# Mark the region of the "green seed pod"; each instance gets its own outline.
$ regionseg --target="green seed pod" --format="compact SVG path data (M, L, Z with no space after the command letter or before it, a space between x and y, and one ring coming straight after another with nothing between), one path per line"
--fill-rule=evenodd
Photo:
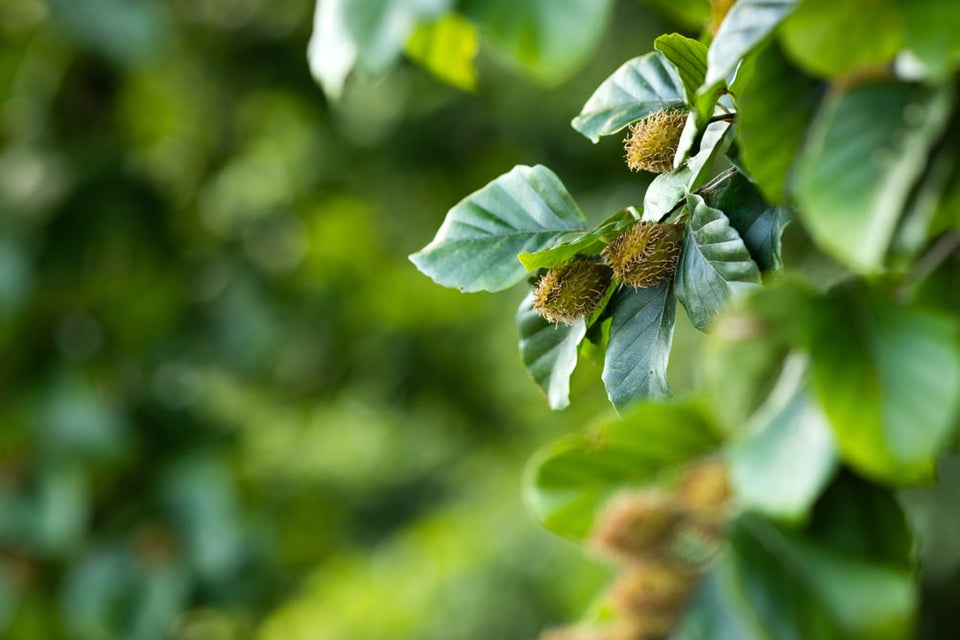
M681 249L683 225L642 222L618 236L605 248L602 255L609 261L615 277L622 282L635 288L655 286L673 277L676 271Z
M631 125L629 134L624 141L627 166L634 171L644 170L655 173L663 173L673 169L673 162L687 118L686 112L678 109L660 110Z
M534 291L534 310L547 320L556 323L572 324L596 310L603 300L612 278L611 268L603 263L576 259L548 271L539 281Z

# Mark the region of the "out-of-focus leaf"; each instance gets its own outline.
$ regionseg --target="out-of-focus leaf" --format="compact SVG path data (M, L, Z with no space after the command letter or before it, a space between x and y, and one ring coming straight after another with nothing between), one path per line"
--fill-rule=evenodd
M669 395L670 391L666 378L666 370L674 331L676 302L672 282L666 282L654 287L634 289L625 285L613 296L607 308L612 320L602 377L610 401L619 410L642 398Z
M954 71L960 64L960 40L955 36L960 30L960 14L952 3L935 0L910 0L906 2L900 2L899 7L904 19L904 44L925 66L928 72L936 78L944 78Z
M507 288L523 279L527 269L516 259L519 253L533 253L550 247L571 230L585 230L586 218L556 175L541 165L530 167L520 165L468 196L450 210L432 242L420 251L410 256L410 260L424 273L440 284L469 292L482 290L495 291Z
M825 89L825 85L795 68L783 56L775 43L771 43L746 61L738 76L739 88L737 95L737 137L742 161L767 198L774 203L785 203L789 197L788 185L795 159L803 143Z
M466 16L476 24L483 38L508 55L508 61L512 62L541 82L553 84L567 78L584 62L600 41L612 6L612 0L527 0L521 3L510 0L466 0L461 9Z
M72 38L108 57L118 64L143 63L157 56L172 39L173 25L165 3L148 0L129 2L122 0L49 0L48 5L55 20Z
M541 449L528 463L524 484L525 501L541 524L555 533L576 539L583 538L590 530L597 511L612 493L633 486L641 486L655 483L660 475L688 462L690 458L709 452L719 444L715 432L698 405L691 403L674 404L646 402L635 405L620 418L601 423L590 435L565 437Z
M705 581L707 586L692 604L676 638L690 640L725 638L741 640L795 640L799 638L902 640L910 635L916 611L917 594L910 567L909 533L899 509L886 493L868 485L858 485L853 493L844 490L842 504L831 487L823 500L834 504L856 522L869 523L869 528L846 528L848 518L830 521L832 512L820 513L819 504L806 534L789 532L753 515L740 516L728 529L729 548ZM899 536L908 542L907 546L878 547L877 536Z
M684 87L675 69L659 52L652 52L643 56L631 59L622 65L598 87L572 122L572 127L594 142L598 142L600 137L617 133L629 125L659 110L684 107Z
M741 60L745 56L768 37L794 9L800 0L738 0L730 9L720 26L708 49L708 67L702 92L725 80L735 69Z
M706 330L712 320L727 305L729 300L744 294L761 283L759 270L739 235L722 211L709 207L699 195L689 194L687 202L690 209L690 219L684 240L676 277L676 297L684 306L692 324L699 329Z
M876 67L891 61L902 44L902 19L897 0L850 0L843 2L828 0L803 0L781 27L781 39L788 55L805 69L822 77L833 77L861 69Z
M894 82L880 82L852 88L829 97L812 126L797 166L796 195L805 224L820 247L859 273L874 273L881 270L885 253L913 184L924 168L929 149L946 124L952 102L952 92L948 89L934 89Z
M787 361L779 380L766 402L750 419L743 437L733 443L728 452L731 478L739 503L745 507L775 518L795 521L804 518L835 472L837 459L829 423L809 391L806 380L806 362L801 356L795 356Z
M698 30L710 18L710 4L705 0L644 0L643 3L659 13L664 14L691 30Z
M938 477L935 485L901 490L899 494L900 501L918 541L918 554L924 580L934 584L943 584L954 578L960 569L960 548L956 543L956 534L960 527L960 501L956 500L960 486L960 455L951 452L940 459L938 466Z
M479 42L477 34L473 26L458 14L448 14L439 20L421 25L415 30L406 46L406 53L412 59L421 64L439 78L458 88L473 91L476 87L476 72L473 61Z
M889 484L908 484L929 479L933 472L936 458L949 441L960 404L960 327L955 320L928 312L897 305L891 301L871 296L859 289L840 288L819 304L811 319L810 351L812 362L812 378L817 397L832 425L837 443L845 461L864 474Z
M327 95L335 99L340 97L347 77L356 63L359 49L346 23L345 8L350 0L317 0L314 16L313 31L308 46L308 60L312 75L320 84Z
M531 293L522 302L517 313L517 321L520 337L519 347L522 360L530 376L539 389L543 392L551 409L558 410L569 406L569 378L577 364L578 346L586 334L586 325L584 320L580 319L573 325L554 324L541 317L533 308L533 294Z

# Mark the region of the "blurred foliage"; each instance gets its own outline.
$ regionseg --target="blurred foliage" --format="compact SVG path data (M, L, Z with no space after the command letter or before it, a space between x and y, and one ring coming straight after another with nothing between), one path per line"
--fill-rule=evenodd
M481 47L476 69L478 97L463 94L405 62L377 81L357 71L337 105L327 103L311 78L305 55L312 24L311 0L0 0L0 629L0 637L30 639L429 638L523 638L581 611L606 571L579 558L575 548L537 529L522 513L518 489L521 462L537 444L580 425L605 406L595 368L573 378L575 409L553 416L531 385L516 384L515 294L470 298L432 285L406 261L460 196L516 162L548 162L562 176L590 216L640 200L645 185L620 165L615 142L586 149L566 124L608 69L666 28L636 3L618 3L597 55L566 84L550 90L531 86L489 63L497 54ZM459 23L441 21L409 42L409 54L457 85L472 86L473 76L436 58L429 43ZM674 387L689 383L687 360L674 356ZM681 326L676 353L689 345Z

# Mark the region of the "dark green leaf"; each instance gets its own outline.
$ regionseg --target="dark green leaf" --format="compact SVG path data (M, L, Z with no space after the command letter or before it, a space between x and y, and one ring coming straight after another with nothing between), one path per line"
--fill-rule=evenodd
M639 399L650 396L664 396L670 393L666 378L666 370L673 336L676 303L672 283L668 282L655 287L635 289L623 286L613 297L608 305L608 312L613 316L602 376L610 400L618 410Z
M570 76L588 57L600 41L612 6L612 0L567 0L561 3L554 0L528 0L519 3L512 0L467 0L462 6L462 12L476 24L484 39L509 55L511 61L538 80L548 83L556 83Z
M410 256L411 261L424 273L440 284L469 292L483 290L494 291L507 288L524 278L526 271L516 258L519 253L539 251L552 245L569 230L582 230L586 225L586 219L557 176L541 165L530 167L520 165L467 197L449 211L434 240L422 250Z
M779 269L781 265L781 237L784 229L796 215L791 208L771 206L754 185L743 173L737 172L731 178L715 202L707 202L724 212L733 228L736 229L752 257L762 272Z
M737 96L738 118L737 135L742 161L769 201L783 204L788 198L788 183L795 160L825 89L825 84L806 75L786 61L775 43L771 43L746 61L737 79L740 84Z
M676 278L676 295L685 308L692 324L704 331L716 315L727 305L730 298L741 295L761 283L759 270L739 235L722 211L707 206L701 197L691 193L688 197L688 206L691 210L688 228L684 241Z
M840 3L833 0L803 0L781 27L781 39L788 54L806 70L824 77L833 77L862 69L878 67L891 61L902 44L902 18L899 9L900 0L846 0Z
M712 451L718 443L715 433L697 404L668 404L647 402L634 405L623 417L602 423L589 436L568 436L543 448L535 454L528 465L524 485L524 499L539 522L555 533L577 539L584 537L590 530L597 511L612 493L631 486L643 486L656 482L660 475L688 462L691 458Z
M830 97L814 122L797 167L796 194L806 226L820 246L847 265L860 272L872 273L881 270L885 253L913 184L923 170L930 147L945 125L952 101L952 92L893 82L881 82L856 87Z
M832 424L838 445L846 462L866 475L891 484L913 483L931 478L936 458L950 438L960 401L960 330L955 320L869 296L861 290L845 288L835 292L819 305L811 321L810 349L812 360L813 381L819 400Z
M736 68L741 59L767 38L780 23L793 11L799 0L740 0L733 5L721 24L708 50L708 68L704 85L704 90L724 81Z
M836 470L836 456L830 425L808 390L806 379L806 362L800 355L787 360L779 381L767 401L751 418L745 428L745 435L733 443L728 452L732 483L740 505L775 518L797 521L804 518Z
M601 136L617 133L629 125L659 110L684 107L684 88L674 68L659 52L653 52L627 61L601 84L588 100L579 114L572 122L572 127L594 142L598 141Z
M571 326L552 323L542 318L533 308L533 295L529 294L522 302L517 313L517 321L520 338L519 348L522 360L531 378L544 394L551 409L558 410L569 406L569 383L570 377L577 364L578 346L586 332L586 325L583 319Z
M960 455L952 452L941 459L938 466L938 476L936 484L928 487L905 489L901 491L899 496L905 512L919 540L919 558L925 580L935 584L942 584L955 577L960 569L960 547L957 543L957 533L960 529L960 500L956 500L960 492Z

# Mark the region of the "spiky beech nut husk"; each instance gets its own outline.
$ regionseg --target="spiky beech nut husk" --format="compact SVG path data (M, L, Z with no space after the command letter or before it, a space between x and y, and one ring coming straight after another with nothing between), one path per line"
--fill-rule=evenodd
M698 584L698 576L667 564L651 563L632 567L621 572L610 590L609 602L612 610L624 619L633 620L643 624L647 629L650 635L666 637L674 627Z
M663 173L673 169L673 164L687 116L685 111L678 109L658 110L630 126L628 135L624 140L627 166L634 171L644 170L655 173Z
M608 501L599 516L589 539L590 546L602 555L625 562L638 562L654 559L661 559L667 552L685 515L670 495L654 490L646 490L619 494Z
M533 295L533 309L547 320L556 323L572 324L596 310L604 298L612 278L612 271L606 264L583 259L575 259L558 267L551 269L539 280Z
M716 35L718 29L731 7L735 4L736 0L710 0L710 19L707 26L707 31L712 35Z
M538 640L645 640L645 636L639 633L636 625L627 622L619 621L603 627L594 627L574 626L554 628L545 630L538 636Z
M677 496L681 504L692 512L711 513L722 509L728 501L732 494L729 482L728 467L724 461L719 459L714 459L694 465L684 471L677 488Z
M604 248L602 254L609 262L616 278L625 284L635 288L655 286L673 277L676 271L681 249L683 230L683 225L651 222L640 222L635 226L623 232Z

